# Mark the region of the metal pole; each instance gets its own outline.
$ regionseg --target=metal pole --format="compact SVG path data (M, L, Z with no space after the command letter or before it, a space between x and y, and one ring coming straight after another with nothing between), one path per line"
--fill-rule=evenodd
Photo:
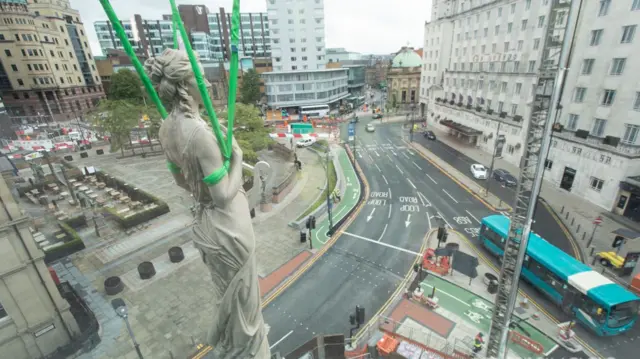
M496 139L494 145L490 166L489 172L487 174L486 184L485 191L485 196L488 196L491 182L494 165L496 154L497 148L499 141L499 133L502 122L498 122L498 126L496 134Z
M583 1L578 1L574 1L570 4L566 22L567 26L564 35L564 41L562 45L558 66L558 71L555 75L554 85L551 95L550 108L546 116L541 139L541 146L538 154L538 158L543 159L547 158L551 141L552 133L552 123L551 119L555 118L555 115L558 110L557 105L564 82L565 74L569 65L568 59L572 43L573 35L577 26L577 22L573 17L577 18ZM522 229L515 268L513 272L513 279L514 277L517 281L520 277L532 224L535 207L531 202L537 201L540 191L542 183L542 175L545 169L545 161L541 160L536 164L535 175L533 179L532 188L530 196L531 201L527 208L526 217L523 219L524 225ZM502 359L507 357L507 346L509 342L509 326L506 325L501 328L498 350L498 358ZM518 285L512 287L507 303L506 314L507 325L511 318L516 304L518 292ZM511 227L515 224L511 222Z
M587 247L588 249L591 245L593 241L595 233L599 225L598 224L594 224L593 230L590 238L587 244Z
M144 359L138 344L136 340L133 332L127 317L126 316L122 319L124 319L128 332L133 342L134 346L134 347L139 358L140 359Z

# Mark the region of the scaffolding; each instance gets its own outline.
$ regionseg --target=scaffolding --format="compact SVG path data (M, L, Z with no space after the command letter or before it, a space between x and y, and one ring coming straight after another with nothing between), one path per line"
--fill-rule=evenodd
M566 71L568 67L575 29L582 5L582 0L553 0L547 17L548 23L545 35L536 91L534 97L530 119L525 141L525 147L520 166L520 176L517 188L509 233L505 246L498 289L487 348L487 358L506 358L509 333L509 326L516 302L518 291L518 284L525 255L538 196L544 171L544 163L548 153L551 140L552 122L556 117Z

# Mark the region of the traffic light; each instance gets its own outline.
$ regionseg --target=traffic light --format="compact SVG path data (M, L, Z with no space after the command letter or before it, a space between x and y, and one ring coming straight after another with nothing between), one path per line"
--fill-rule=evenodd
M442 240L441 238L441 242L446 242L448 238L448 234L446 231L443 235Z
M361 325L363 325L365 322L365 310L363 307L357 306L356 307L356 315L357 323Z
M300 234L300 242L302 243L306 242L307 238L307 233L305 231L301 231Z
M440 227L438 228L437 239L440 241L442 241L442 239L446 233L446 229L444 227Z
M306 224L305 225L307 229L310 229L311 227L311 217L308 217L306 221Z
M356 325L356 316L354 314L350 314L349 318L351 326L352 325Z
M316 227L316 217L314 216L312 216L310 217L311 221L311 229L315 229Z

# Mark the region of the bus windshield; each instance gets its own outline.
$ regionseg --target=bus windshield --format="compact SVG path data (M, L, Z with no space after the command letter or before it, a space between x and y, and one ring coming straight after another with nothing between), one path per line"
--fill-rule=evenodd
M616 305L611 308L607 324L608 327L615 328L623 326L629 323L635 319L638 314L639 305L639 301L632 301Z

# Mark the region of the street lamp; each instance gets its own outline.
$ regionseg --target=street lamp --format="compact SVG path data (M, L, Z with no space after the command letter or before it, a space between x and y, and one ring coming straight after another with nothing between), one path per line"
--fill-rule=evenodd
M135 350L136 350L137 354L140 359L144 359L139 347L139 345L136 340L133 333L132 329L128 320L128 312L125 301L120 298L116 298L111 301L111 304L117 315L122 318L125 322L128 332L133 342Z
M409 130L410 136L410 142L413 142L414 127L415 119L416 104L414 103L412 103L410 109L411 107L411 111L410 132Z
M329 148L327 148L326 153L326 164L327 190L327 196L326 194L327 205L329 224L329 228L327 234L330 237L333 233L333 225L332 212L332 208L333 202L332 204L331 197L332 193L330 191L330 177L329 170L330 152Z

